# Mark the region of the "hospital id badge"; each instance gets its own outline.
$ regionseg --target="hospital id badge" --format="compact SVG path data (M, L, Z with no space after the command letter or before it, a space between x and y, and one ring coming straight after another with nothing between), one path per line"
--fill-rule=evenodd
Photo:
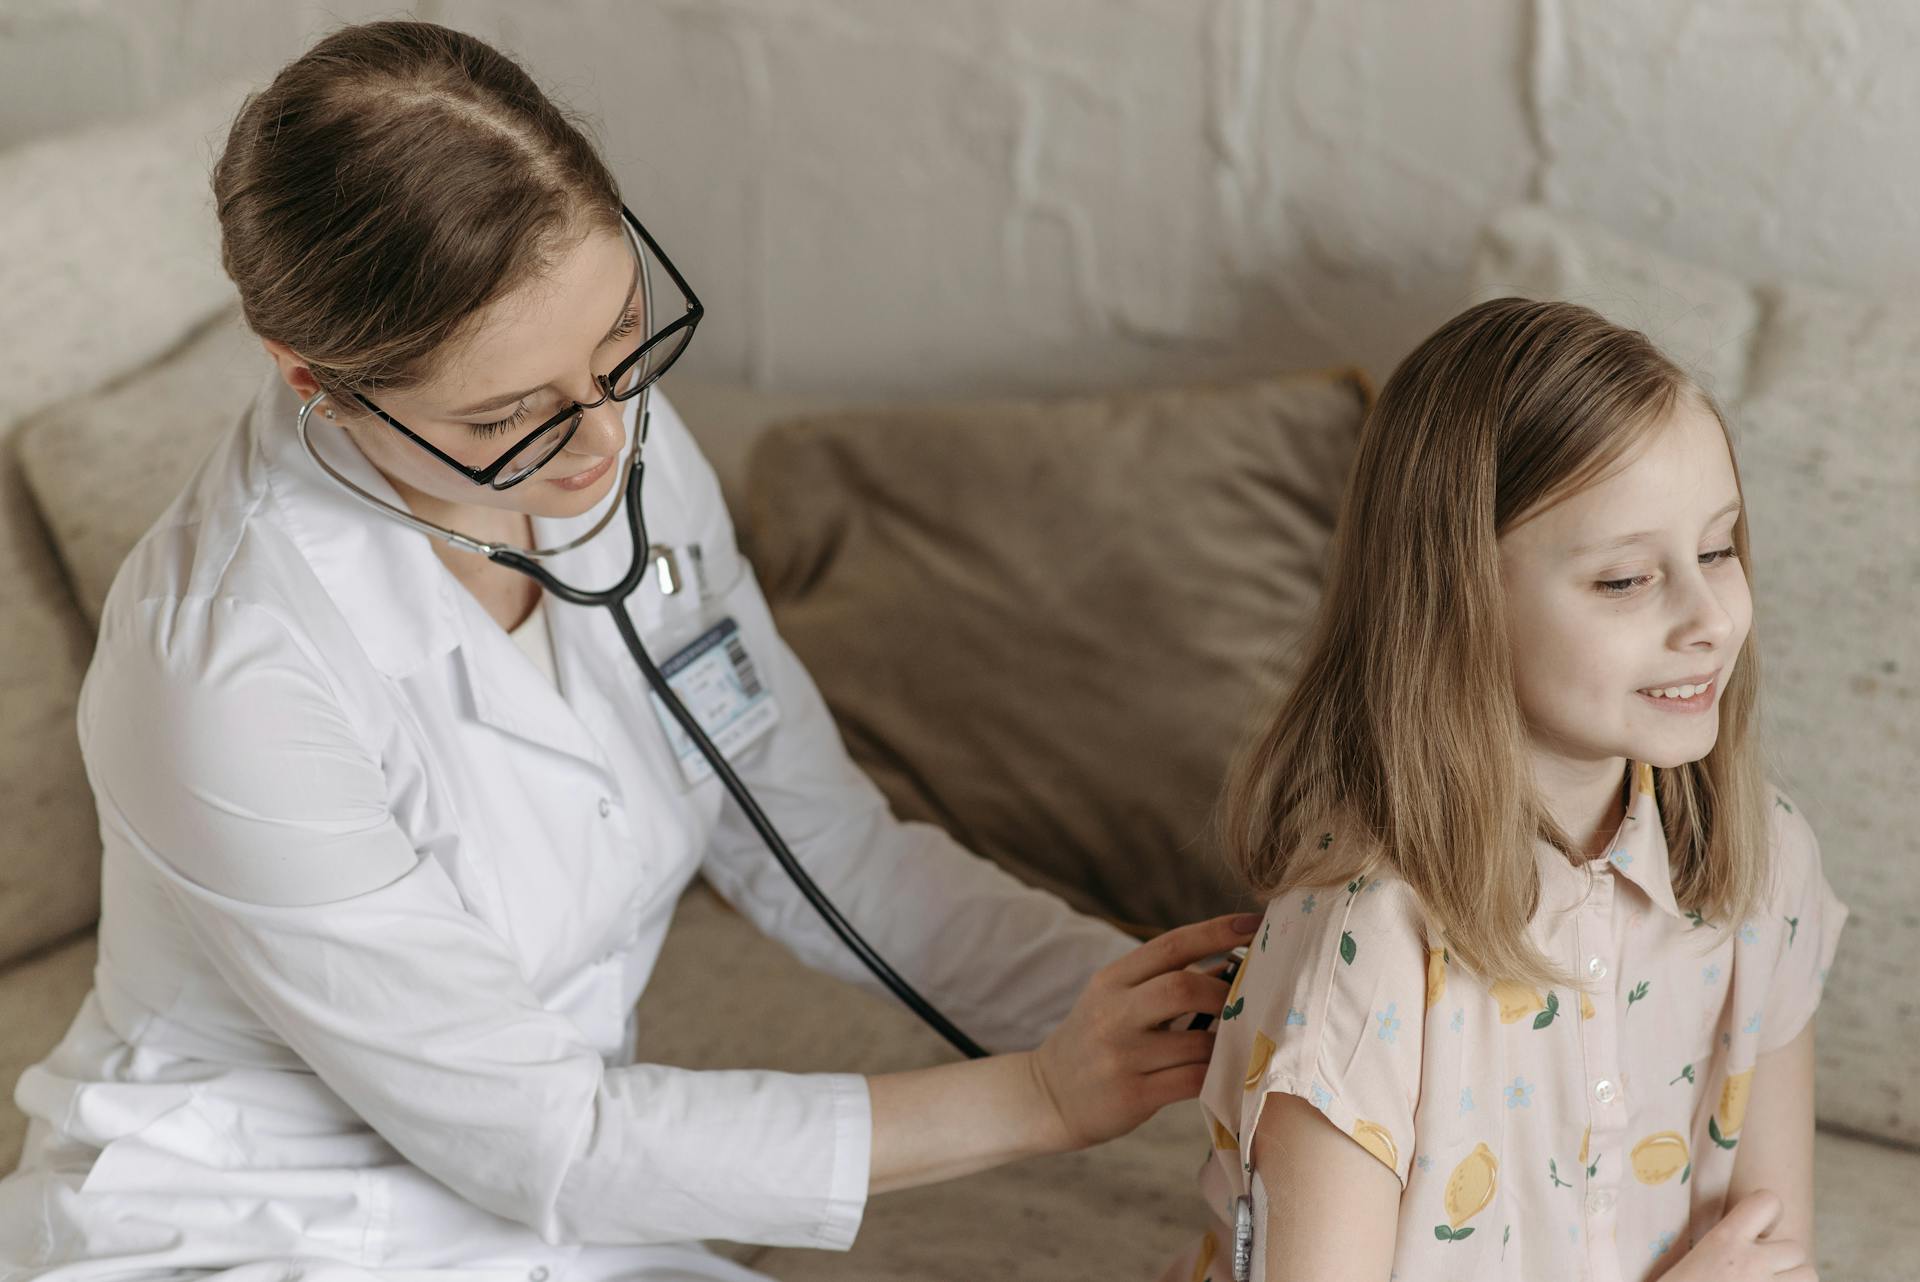
M673 691L729 763L779 722L779 705L771 690L763 684L735 619L724 617L662 663L659 669ZM697 785L715 774L710 763L658 694L650 691L649 696L688 786Z

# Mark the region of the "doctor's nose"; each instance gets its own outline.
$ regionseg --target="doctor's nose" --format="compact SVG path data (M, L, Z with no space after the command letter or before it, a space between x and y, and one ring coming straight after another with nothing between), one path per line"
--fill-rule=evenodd
M625 443L624 413L628 403L609 400L583 411L581 422L562 452L599 458L616 453Z

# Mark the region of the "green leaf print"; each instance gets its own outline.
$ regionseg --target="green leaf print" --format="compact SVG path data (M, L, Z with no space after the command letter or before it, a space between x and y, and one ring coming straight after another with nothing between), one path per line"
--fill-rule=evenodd
M1234 1019L1242 1012L1246 998L1242 996L1224 1008L1221 1017L1223 1022Z
M1350 882L1347 887L1349 894L1349 902L1359 891L1365 887L1368 879L1363 875Z
M1357 946L1350 931L1343 931L1339 948L1341 957L1345 963L1352 965L1357 952Z
M1597 1178L1597 1168L1601 1155L1596 1154L1592 1163L1587 1166L1586 1170L1589 1178Z
M1564 1181L1558 1176L1556 1159L1550 1158L1549 1163L1550 1178L1554 1187L1574 1187L1569 1183Z
M1321 850L1325 850L1329 848L1333 839L1333 832L1327 832L1321 836L1318 843Z
M1670 1079L1669 1085L1676 1083L1684 1078L1690 1084L1695 1084L1694 1066L1690 1063L1683 1067L1680 1073L1674 1079Z
M1263 928L1260 946L1261 951L1266 951L1272 922L1268 921Z
M1790 813L1794 813L1794 808L1782 797L1776 794L1776 804Z
M1634 1003L1646 997L1649 987L1649 981L1643 980L1628 993L1628 1010L1630 1011Z
M1798 921L1797 917L1787 917L1783 919L1789 924L1790 929L1789 946L1792 947L1797 935L1797 925Z
M1511 1226L1507 1225L1503 1230L1502 1249L1502 1259L1504 1259L1504 1255L1511 1231Z
M1737 1136L1731 1139L1725 1138L1718 1129L1717 1118L1709 1118L1709 1132L1711 1140L1719 1147L1730 1150L1736 1147L1738 1140Z
M1696 910L1688 910L1685 915L1693 924L1694 929L1706 924L1701 913Z
M1473 1234L1474 1228L1470 1226L1461 1228L1456 1230L1445 1224L1435 1225L1434 1231L1436 1238L1442 1241L1456 1241L1463 1240Z
M1532 1026L1536 1030L1548 1027L1559 1014L1559 1004L1556 992L1549 990L1546 997L1546 1008L1536 1015Z
M1689 1161L1681 1177L1681 1184L1685 1184L1690 1176L1691 1165Z

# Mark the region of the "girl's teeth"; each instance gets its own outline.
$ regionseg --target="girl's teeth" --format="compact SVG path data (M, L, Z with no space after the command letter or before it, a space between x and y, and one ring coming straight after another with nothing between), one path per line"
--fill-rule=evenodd
M1689 698L1707 690L1711 682L1697 685L1692 684L1659 688L1652 688L1642 691L1654 697L1681 698Z

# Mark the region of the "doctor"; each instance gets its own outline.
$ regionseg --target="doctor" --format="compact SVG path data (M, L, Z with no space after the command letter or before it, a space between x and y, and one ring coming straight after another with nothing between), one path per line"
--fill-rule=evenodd
M257 399L127 561L110 594L79 713L82 744L101 819L104 889L96 983L64 1040L16 1089L32 1124L20 1170L0 1183L0 1278L233 1277L758 1278L696 1244L702 1238L846 1249L871 1195L1113 1138L1201 1086L1213 1036L1163 1025L1222 1005L1225 983L1187 967L1245 940L1253 918L1190 925L1142 946L1007 876L930 827L899 823L846 756L816 690L778 634L735 541L713 474L664 396L652 395L645 492L651 541L671 551L678 591L637 593L631 618L658 656L728 619L763 710L729 757L822 888L888 961L995 1057L882 1076L687 1071L635 1062L633 1016L680 894L697 875L808 965L873 987L866 971L814 915L711 776L677 751L605 613L546 601L535 581L371 511L341 480L413 516L486 541L549 549L580 537L616 502L640 395L672 357L648 356L614 387L605 376L645 342L640 272L648 243L594 149L514 63L475 39L428 23L346 27L294 62L240 111L214 174L225 264L274 365ZM620 577L632 548L618 521L548 564L568 582L597 586ZM294 421L309 401L312 444L334 476L303 450Z

